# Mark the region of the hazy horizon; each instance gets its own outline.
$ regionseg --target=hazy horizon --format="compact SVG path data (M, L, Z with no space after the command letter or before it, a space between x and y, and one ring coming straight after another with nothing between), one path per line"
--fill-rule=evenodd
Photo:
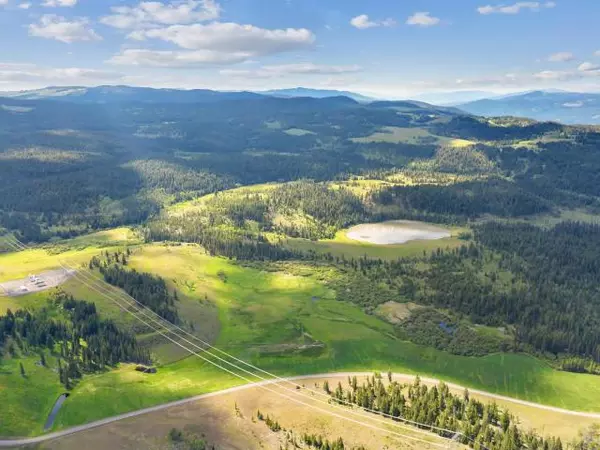
M262 8L250 0L166 0L162 1L110 0L95 2L72 0L0 0L0 39L11 44L0 49L0 92L66 85L125 85L183 89L198 88L221 90L266 90L304 86L309 88L347 90L378 98L406 98L424 93L480 90L497 94L553 88L582 92L597 90L600 77L600 32L595 25L600 5L561 1L505 2L494 0L464 0L459 6L440 0L427 0L415 5L378 0L365 4L356 0L331 0L325 4L316 0L277 0ZM586 29L585 38L578 31Z

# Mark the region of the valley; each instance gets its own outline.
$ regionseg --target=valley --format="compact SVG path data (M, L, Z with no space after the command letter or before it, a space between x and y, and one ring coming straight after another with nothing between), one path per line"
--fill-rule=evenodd
M72 275L46 290L0 297L0 404L0 435L7 438L39 436L58 396L69 393L50 431L58 431L146 408L278 377L329 377L337 381L339 372L386 373L440 380L473 390L474 399L495 400L519 417L513 428L476 428L462 416L413 417L417 422L440 423L465 435L461 444L473 447L475 440L493 445L511 432L537 443L540 438L574 440L579 430L596 422L600 406L600 341L597 284L600 280L600 213L598 133L592 129L510 118L491 120L417 102L357 102L348 98L277 98L229 93L221 99L194 91L194 99L165 104L158 93L137 92L144 104L112 101L108 89L101 104L85 93L59 103L65 115L50 114L60 106L55 100L11 98L0 112L4 140L0 141L0 282L3 286L60 269ZM192 424L195 404L177 407L176 419L150 433L135 419L110 425L116 434L108 445L159 445L174 426L215 441L271 439L273 446L285 443L259 421L249 420L263 404L288 428L367 445L362 431L347 432L324 411L317 427L310 427L301 408L291 409L276 394L260 396L254 387L238 397L228 392L226 403L203 413L205 424L222 420L226 429L241 421L231 403L240 405L244 431L241 436ZM407 384L400 389L406 410L395 409L386 430L418 403ZM100 428L55 443L73 449ZM484 420L484 406L465 400L464 409L474 410L472 421ZM593 415L578 416L513 401L509 398ZM98 111L99 107L120 121L110 125ZM45 124L32 129L32 117ZM385 415L392 409L373 403ZM135 437L120 440L131 429Z

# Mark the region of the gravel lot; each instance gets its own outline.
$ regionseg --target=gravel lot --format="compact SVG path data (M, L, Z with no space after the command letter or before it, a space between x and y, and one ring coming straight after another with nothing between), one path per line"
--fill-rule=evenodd
M71 270L61 269L47 271L40 274L32 274L26 278L17 280L0 283L0 295L15 297L20 296L53 288L60 285L73 276L75 272Z

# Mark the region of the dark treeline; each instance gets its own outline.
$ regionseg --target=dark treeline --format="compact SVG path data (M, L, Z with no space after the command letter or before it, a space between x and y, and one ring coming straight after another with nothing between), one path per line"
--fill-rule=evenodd
M266 193L253 193L239 194L234 191L221 194L217 193L205 202L201 212L187 213L180 216L162 217L150 222L146 228L147 240L157 241L193 242L204 246L211 254L241 259L287 259L301 255L273 244L264 236L264 232L273 231L292 237L300 237L310 239L332 238L340 228L365 220L370 216L362 201L347 189L334 189L324 184L311 181L302 181L280 186Z
M436 153L434 160L434 168L441 172L465 174L482 174L494 171L494 165L483 152L479 151L475 146L463 147L456 147L449 145L444 145Z
M451 393L447 385L441 383L437 386L429 387L421 383L418 376L413 384L404 385L392 380L392 375L388 373L389 383L384 384L381 375L375 374L360 386L356 378L348 378L348 385L345 389L340 382L333 391L325 382L324 390L336 401L342 404L352 404L397 418L420 423L425 430L431 427L431 431L449 439L456 439L463 444L478 450L519 450L523 448L534 450L560 450L564 448L560 438L544 438L531 431L525 431L520 428L516 419L506 410L500 410L495 403L485 404L472 398L466 390L462 396Z
M504 299L506 305L513 305L514 311L505 311L517 318L520 325L518 332L520 338L543 350L555 353L564 352L586 356L600 363L600 314L598 308L600 297L597 287L600 281L600 226L569 222L560 224L549 230L522 224L507 224L489 223L475 228L476 238L485 245L503 254L502 266L515 273L521 273L529 286L520 292L516 290Z
M270 200L276 210L281 210L290 214L300 211L311 216L322 223L340 229L352 224L358 223L367 219L367 213L362 201L354 194L344 188L333 189L325 185L308 182L297 182L280 186L270 195Z
M477 228L477 238L501 252L498 256L491 254L480 244L471 243L452 250L438 250L419 259L407 258L391 261L363 258L353 259L321 257L339 267L339 275L331 283L331 287L342 292L349 288L353 294L347 298L371 312L384 302L401 300L451 311L447 313L425 309L413 311L410 317L399 325L398 334L423 345L430 345L458 354L477 355L499 351L513 350L555 355L558 364L566 370L572 367L579 371L596 367L589 359L600 362L600 317L596 306L599 301L593 274L585 273L598 265L593 255L594 242L587 241L588 248L584 251L582 247L586 245L586 234L580 234L581 242L573 247L568 265L564 255L553 259L553 252L561 253L561 243L559 238L554 239L551 231L525 226L539 233L548 233L547 237L527 236L517 231L521 225L488 224ZM481 324L499 328L514 327L514 331L496 336L478 332L472 324ZM508 244L499 245L505 240L523 243L525 256L530 255L530 264L519 254L516 246L509 252ZM566 355L583 357L583 361L575 362ZM588 267L578 272L575 268L578 264ZM572 272L574 277L569 280L564 277ZM558 229L576 226L567 224ZM565 230L565 238L571 234Z
M60 379L66 388L71 388L73 380L80 378L84 372L96 372L115 365L120 362L130 362L147 363L151 360L148 352L139 346L134 336L128 332L120 330L113 322L99 317L95 304L76 300L71 296L59 291L53 295L47 306L33 311L19 310L13 313L9 309L5 315L0 317L0 358L4 350L13 358L20 352L24 354L38 353L40 349L46 349L59 354L59 365L58 370ZM57 309L62 310L62 314L56 315ZM42 364L46 361L42 355Z
M526 192L514 183L499 179L489 179L491 180L460 183L448 186L423 185L419 186L396 186L385 188L374 194L374 200L383 205L393 205L408 213L429 214L439 222L446 223L450 221L472 219L485 214L492 214L497 216L510 217L529 215L545 212L551 210L548 202L533 194Z
M163 278L147 273L142 273L125 268L130 253L128 249L126 252L103 252L102 258L96 257L92 258L89 264L89 268L98 268L107 283L120 288L136 300L149 308L163 318L173 323L179 323L176 301L178 300L176 290L172 294L168 289Z
M239 228L252 228L256 223L262 231L278 231L288 236L314 239L333 238L338 230L352 224L367 220L368 214L362 200L345 188L334 189L326 184L305 180L281 185L267 193L250 193L243 195L229 194L217 195L206 202L205 223L212 225L234 225ZM276 220L284 216L286 220ZM251 227L246 227L249 221Z
M190 213L179 217L172 217L159 219L148 224L144 229L146 241L162 241L195 243L201 245L212 255L224 256L230 258L253 260L283 260L292 258L297 255L291 251L270 243L267 238L260 234L230 229L217 228L203 223L204 214Z
M491 121L486 119L470 116L457 116L452 118L448 121L435 124L433 128L435 133L441 135L467 139L472 139L484 141L499 141L532 139L547 133L562 130L563 126L557 123L543 122L536 122L531 120L515 118L496 118Z

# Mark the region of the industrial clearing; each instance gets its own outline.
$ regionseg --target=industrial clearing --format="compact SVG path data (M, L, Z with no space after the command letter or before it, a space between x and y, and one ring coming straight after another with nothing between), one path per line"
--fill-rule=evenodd
M399 220L372 224L363 224L350 228L346 234L349 239L380 245L403 244L411 241L422 240L435 240L452 237L449 230L422 222Z
M15 297L42 291L56 287L64 283L74 275L76 271L64 269L57 269L44 272L38 275L32 274L23 279L8 281L0 284L0 295Z

